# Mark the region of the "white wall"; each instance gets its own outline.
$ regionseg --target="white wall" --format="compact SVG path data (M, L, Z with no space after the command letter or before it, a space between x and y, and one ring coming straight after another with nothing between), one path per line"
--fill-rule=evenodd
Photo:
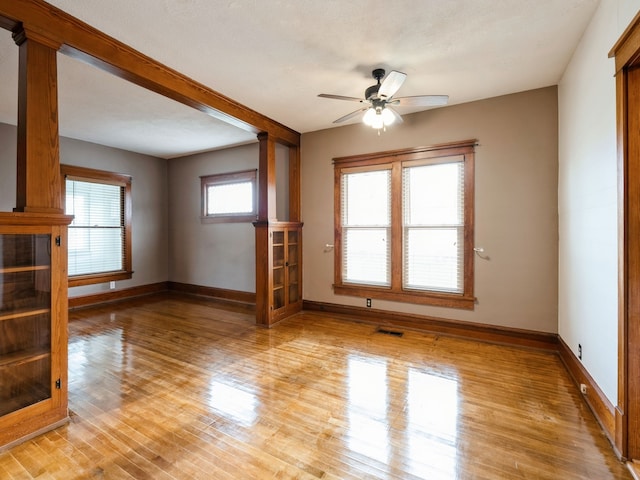
M334 244L333 166L332 158L342 156L472 139L480 141L476 151L476 218L475 245L484 248L489 260L475 258L475 292L478 303L473 311L373 300L373 308L544 332L557 332L557 94L555 87L540 89L405 116L403 125L393 126L379 136L373 129L357 124L302 135L302 200L304 283L304 300L365 307L364 298L334 295L332 288L334 277L332 252L325 252L325 244Z
M640 7L640 0L602 0L559 84L559 187L558 195L559 229L559 335L577 356L578 344L582 346L584 366L612 403L617 404L617 245L616 98L613 59L608 59L608 53Z
M167 200L167 174L166 161L161 159L62 137L60 141L60 157L61 163L105 170L132 176L132 257L134 274L132 279L116 282L117 289L149 284L166 281L168 277ZM0 211L11 211L15 205L16 161L16 127L0 123ZM108 284L98 284L71 288L68 293L70 297L100 292L110 289Z

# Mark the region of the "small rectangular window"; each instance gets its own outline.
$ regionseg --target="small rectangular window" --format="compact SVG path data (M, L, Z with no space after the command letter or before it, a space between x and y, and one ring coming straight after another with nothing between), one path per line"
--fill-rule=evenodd
M202 223L227 222L250 222L256 220L257 214L257 207L256 182L257 170L249 170L239 172L211 175L201 177L202 213Z

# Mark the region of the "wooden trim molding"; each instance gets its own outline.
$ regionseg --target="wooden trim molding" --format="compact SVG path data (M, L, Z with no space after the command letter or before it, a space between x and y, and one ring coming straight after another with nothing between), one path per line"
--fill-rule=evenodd
M169 282L159 282L157 283L144 285L116 290L112 290L86 295L69 297L69 309L101 304L128 299L140 296L167 291Z
M138 85L201 111L244 130L255 133L268 132L280 142L289 145L299 145L300 139L299 133L223 95L164 65L59 9L41 0L0 1L0 26L12 26L20 23L27 29L44 37L54 44L62 45L59 52L95 66Z
M256 301L256 295L255 293L204 286L168 281L167 284L167 288L169 291L210 297L225 301L255 305Z
M640 12L638 12L634 18L617 41L608 54L609 58L615 58L616 72L618 72L627 66L634 65L640 56L640 25Z
M350 306L303 300L303 310L327 312L333 314L349 316L351 320L398 328L406 328L419 331L462 337L487 342L553 351L557 351L558 336L553 333L547 333L482 324L437 318L412 314L406 314L362 307Z
M617 456L621 458L621 453L617 448L615 442L615 412L614 407L588 372L581 361L577 358L572 351L561 338L558 338L558 352L561 359L567 370L578 388L579 389L581 384L586 385L586 394L583 394L584 399L603 429L604 432L612 445Z
M108 291L85 295L69 297L69 309L97 305L117 301L124 300L136 297L169 291L193 295L210 297L220 301L246 304L251 307L255 306L255 293L189 284L167 281L121 289Z

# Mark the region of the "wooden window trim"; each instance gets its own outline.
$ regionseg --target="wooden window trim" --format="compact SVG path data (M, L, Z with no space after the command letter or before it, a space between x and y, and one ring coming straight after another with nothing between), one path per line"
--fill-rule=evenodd
M475 307L474 284L474 184L474 148L477 140L466 141L414 148L337 158L333 158L334 168L334 283L333 288L335 294L409 303L471 310ZM342 276L341 175L346 170L392 168L392 184L401 182L403 164L422 163L426 164L449 163L446 159L454 156L463 156L464 168L464 277L462 294L402 289L402 221L392 221L391 276L391 287L383 287L343 283ZM402 188L392 188L392 218L398 219L402 218Z
M123 187L124 191L123 205L124 227L123 269L109 272L69 276L67 285L71 287L131 279L133 274L132 267L132 246L131 235L132 227L131 176L83 167L73 166L62 164L61 168L63 205L66 197L66 178L80 181L116 185Z
M257 169L252 169L228 173L214 174L200 177L201 181L201 223L230 223L253 222L257 220ZM252 202L252 212L239 214L235 213L225 214L207 214L207 188L212 185L219 185L244 182L250 181L253 187L252 190L253 195Z

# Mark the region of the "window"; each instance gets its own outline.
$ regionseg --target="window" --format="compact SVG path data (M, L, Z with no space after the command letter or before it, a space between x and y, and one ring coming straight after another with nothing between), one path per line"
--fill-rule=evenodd
M244 171L206 176L201 177L202 213L202 223L228 222L248 222L255 221L257 217L256 169Z
M69 286L75 286L127 279L132 277L131 264L131 176L80 167L61 165L63 180L63 193L65 200L65 213L74 217L68 231L68 264Z
M334 292L340 294L422 304L472 309L474 305L473 286L474 140L459 143L334 159L335 175L335 275Z

